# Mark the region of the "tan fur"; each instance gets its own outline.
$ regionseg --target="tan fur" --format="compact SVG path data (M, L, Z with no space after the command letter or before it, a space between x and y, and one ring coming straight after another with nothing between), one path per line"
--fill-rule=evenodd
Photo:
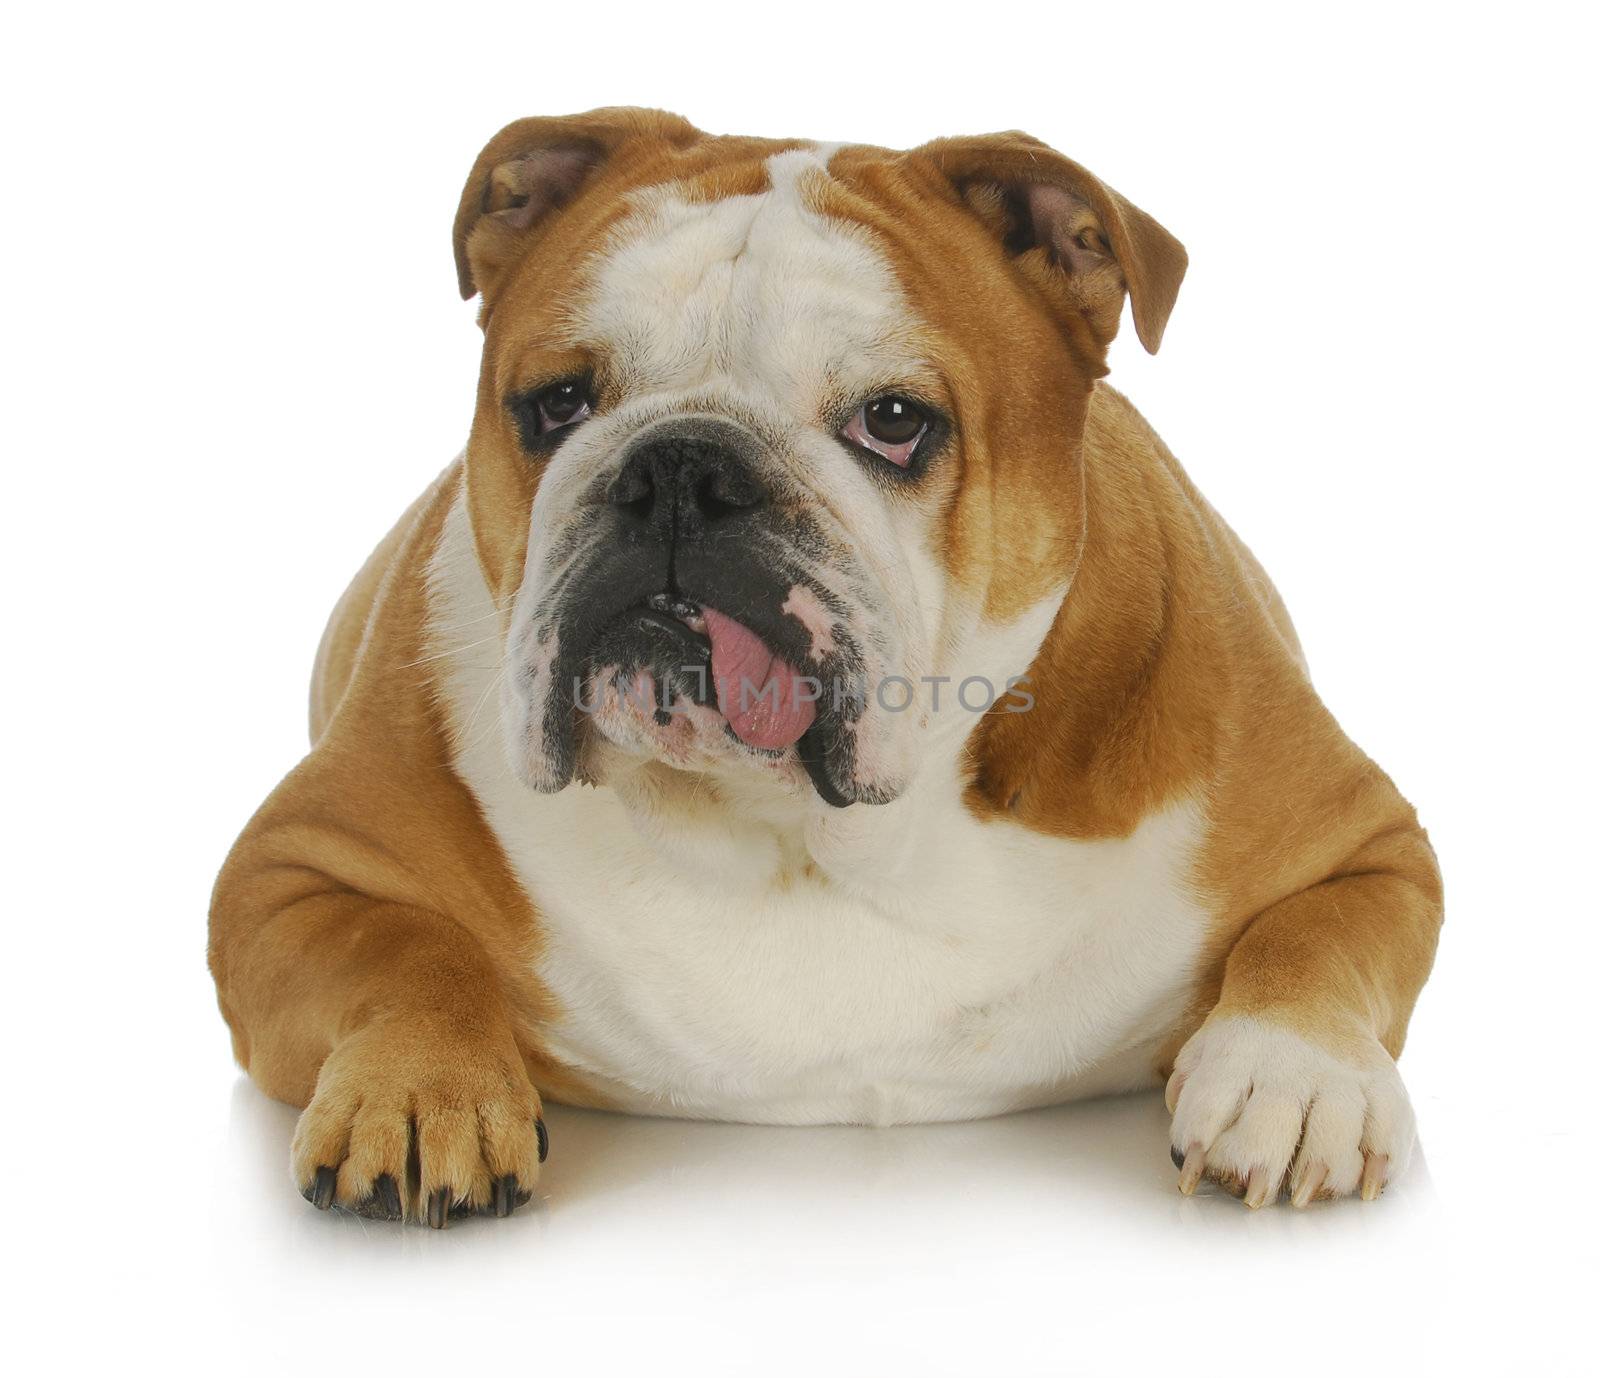
M338 700L309 755L266 801L235 846L213 892L210 960L237 1058L266 1093L300 1106L316 1095L328 1114L305 1121L296 1140L296 1178L306 1188L319 1165L339 1162L359 1115L358 1144L387 1143L373 1172L370 1154L341 1172L337 1200L353 1206L379 1171L405 1185L411 1137L440 1143L405 1195L414 1216L441 1187L472 1206L488 1202L489 1174L512 1174L524 1190L537 1179L535 1086L569 1101L596 1104L526 1037L547 1011L531 974L538 929L471 797L454 774L426 660L424 560L462 477L459 463L442 478L383 542L393 554L376 581L365 568L333 616L325 646L360 645L341 695L331 667L318 697ZM493 1150L480 1160L480 1137Z
M432 496L431 489L419 497L372 552L334 608L319 645L313 667L310 701L310 733L313 744L321 737L354 674L360 649L384 580Z
M920 498L941 515L942 557L951 577L1003 621L1072 575L1072 589L1030 673L1033 713L988 713L972 740L969 808L1063 838L1125 837L1148 813L1189 794L1204 800L1212 823L1193 881L1216 917L1188 1017L1172 1030L1166 1065L1204 1018L1233 1013L1268 1017L1335 1051L1375 1038L1395 1054L1431 961L1442 908L1436 863L1412 811L1383 774L1344 737L1312 689L1286 612L1263 572L1127 401L1099 380L1125 283L1142 340L1156 347L1183 272L1182 248L1152 220L1067 160L1020 135L942 142L908 154L849 147L814 189L816 209L864 228L886 253L929 336L942 395L958 422L958 449ZM792 143L706 137L673 115L619 110L509 126L481 154L462 195L454 243L464 293L481 289L486 346L469 451L403 518L339 601L318 656L312 690L313 749L247 826L216 883L209 959L239 1060L267 1093L309 1108L295 1142L295 1176L311 1190L318 1167L339 1164L337 1200L359 1206L381 1173L403 1183L408 1210L490 1201L496 1177L533 1182L539 1094L587 1104L601 1098L538 1046L550 1001L533 976L541 925L454 768L427 658L426 569L447 506L465 482L478 559L501 614L518 586L538 468L524 457L502 402L509 391L590 367L606 400L607 361L576 348L563 332L589 253L626 214L628 192L667 180L704 199L761 189L764 159ZM996 240L1015 231L1017 179L1046 180L1072 194L1075 273L1045 246L996 253ZM573 160L546 208L524 199L547 148Z

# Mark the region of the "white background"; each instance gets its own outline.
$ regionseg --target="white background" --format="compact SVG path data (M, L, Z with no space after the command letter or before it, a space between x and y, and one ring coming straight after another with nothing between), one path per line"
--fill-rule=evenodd
M454 1371L912 1374L1398 1372L1476 1361L1571 1373L1592 1363L1596 1257L1594 784L1595 260L1593 48L1576 6L915 5L749 0L744 5L264 7L30 7L7 18L3 81L6 692L5 1131L11 1359L20 1373L142 1360L210 1372ZM1126 328L1112 372L1276 576L1334 711L1418 805L1444 862L1449 919L1402 1065L1420 1116L1426 1163L1378 1204L1247 1213L1228 1198L1179 1199L1154 1096L975 1124L889 1131L748 1129L551 1112L553 1152L536 1209L435 1234L313 1213L286 1179L292 1116L237 1077L203 963L208 885L238 827L304 748L305 681L325 613L368 548L466 438L478 359L474 308L457 300L447 239L459 187L480 144L509 119L617 103L665 105L712 130L910 145L936 135L1024 127L1095 170L1184 239L1193 264L1159 358L1146 358Z

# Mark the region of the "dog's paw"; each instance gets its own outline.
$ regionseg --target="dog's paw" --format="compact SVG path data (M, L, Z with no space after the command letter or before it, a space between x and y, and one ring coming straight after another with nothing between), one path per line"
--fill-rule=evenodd
M1167 1088L1167 1106L1172 1113L1171 1142L1181 1191L1190 1195L1203 1178L1212 1179L1256 1209L1287 1190L1295 1206L1358 1192L1369 1201L1405 1169L1415 1137L1414 1115L1393 1059L1375 1039L1340 1056L1282 1027L1254 1017L1229 1016L1209 1019L1181 1050Z
M449 1219L478 1211L503 1217L528 1200L549 1146L539 1100L514 1047L442 1036L426 1028L371 1027L343 1041L323 1063L312 1099L297 1123L291 1151L293 1178L304 1196L321 1210L337 1205L371 1218L400 1220L409 1216L441 1229Z

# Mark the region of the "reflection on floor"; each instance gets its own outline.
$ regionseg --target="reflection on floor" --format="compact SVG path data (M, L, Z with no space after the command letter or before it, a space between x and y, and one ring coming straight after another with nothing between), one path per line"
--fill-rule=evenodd
M969 1123L888 1128L778 1128L630 1117L554 1106L546 1108L552 1149L535 1201L507 1221L476 1219L456 1222L444 1235L474 1240L472 1248L516 1249L533 1233L577 1247L620 1233L670 1231L680 1247L696 1239L708 1247L759 1236L778 1239L795 1258L816 1247L832 1258L850 1241L900 1254L937 1220L935 1247L1034 1238L1042 1231L1126 1238L1151 1231L1199 1232L1212 1238L1362 1234L1412 1218L1431 1207L1432 1191L1420 1150L1409 1173L1375 1205L1349 1201L1294 1211L1284 1203L1255 1213L1211 1187L1189 1200L1177 1194L1159 1095L1150 1094L1093 1101ZM254 1231L337 1239L340 1251L451 1248L430 1232L312 1211L287 1182L288 1144L297 1112L264 1097L242 1077L233 1090L227 1152L219 1168L218 1191L241 1205Z

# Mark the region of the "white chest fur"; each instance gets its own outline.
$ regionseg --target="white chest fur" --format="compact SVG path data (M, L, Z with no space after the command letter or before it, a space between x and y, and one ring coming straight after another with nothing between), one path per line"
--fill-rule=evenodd
M1201 823L1197 809L1182 804L1150 817L1127 839L1081 842L1046 838L1009 823L981 823L963 808L954 780L919 784L915 797L876 810L856 805L877 840L894 837L881 862L848 874L781 847L754 822L734 816L707 825L697 865L650 833L616 791L575 785L551 797L530 792L512 776L493 717L493 674L477 654L444 654L441 682L458 734L457 763L539 915L545 939L538 970L562 1012L539 1036L553 1055L586 1073L623 1108L658 1114L788 1123L959 1119L1154 1083L1155 1050L1180 1015L1206 923L1204 907L1183 886ZM435 620L442 652L482 637L492 611L461 510L452 515L432 571Z

